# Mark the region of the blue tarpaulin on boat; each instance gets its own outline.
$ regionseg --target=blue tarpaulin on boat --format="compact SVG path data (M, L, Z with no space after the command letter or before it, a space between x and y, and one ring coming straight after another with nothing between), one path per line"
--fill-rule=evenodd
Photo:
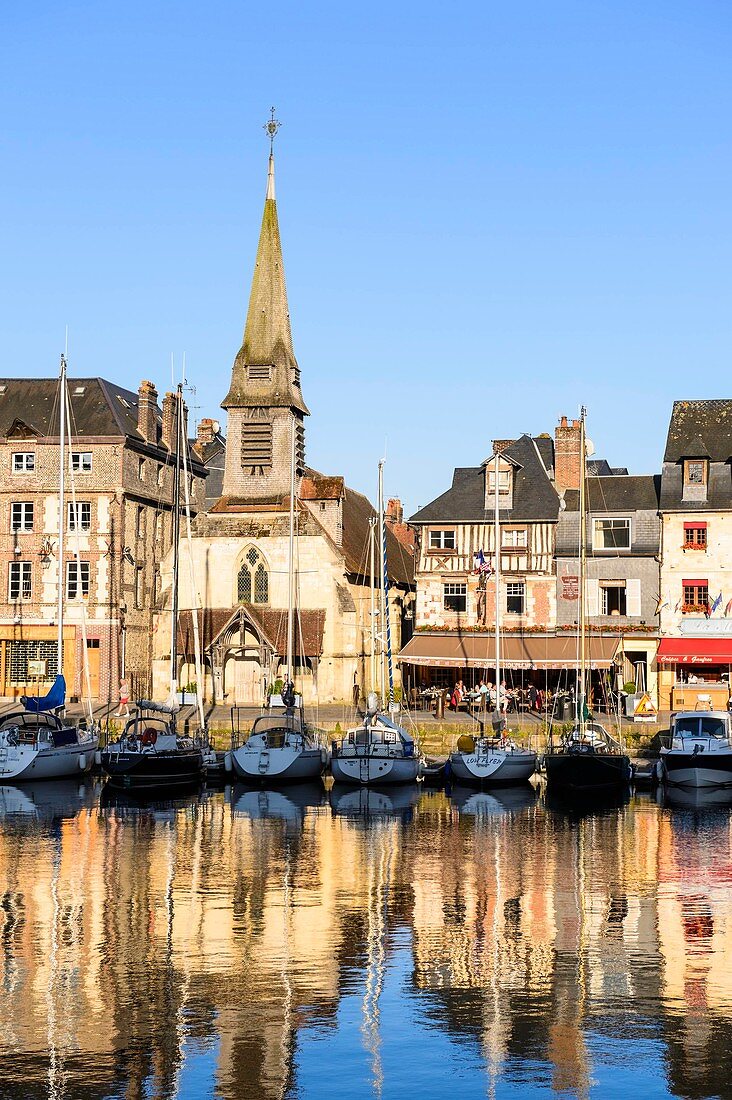
M21 702L26 710L35 713L51 711L64 706L66 686L64 676L59 674L56 678L49 692L44 697L33 697L21 696Z

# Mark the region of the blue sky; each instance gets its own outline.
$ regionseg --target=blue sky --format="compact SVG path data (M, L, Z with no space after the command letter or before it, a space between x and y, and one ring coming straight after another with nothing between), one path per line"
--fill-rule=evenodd
M0 17L0 85L3 105L0 246L0 318L4 375L47 376L55 372L68 323L72 373L104 376L135 388L142 377L166 387L171 352L186 353L195 416L216 415L241 338L265 187L267 143L261 128L273 103L283 124L277 143L277 190L294 338L309 408L307 447L309 463L372 494L377 461L387 444L387 491L401 494L410 512L448 488L453 466L479 464L494 438L552 430L558 416L586 403L597 452L637 473L655 471L660 464L671 403L674 398L727 396L731 337L732 8L721 0L582 0L344 5L154 2L5 4Z

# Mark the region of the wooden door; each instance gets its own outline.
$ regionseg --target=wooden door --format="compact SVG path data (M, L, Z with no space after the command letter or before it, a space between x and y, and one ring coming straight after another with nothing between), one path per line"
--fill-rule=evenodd
M261 705L262 699L261 676L261 667L258 659L248 656L238 656L235 661L235 686L234 691L236 705Z
M91 696L94 700L99 700L100 680L100 643L99 639L87 639L87 648L86 653L90 686ZM86 680L85 673L82 673L82 695L86 694Z

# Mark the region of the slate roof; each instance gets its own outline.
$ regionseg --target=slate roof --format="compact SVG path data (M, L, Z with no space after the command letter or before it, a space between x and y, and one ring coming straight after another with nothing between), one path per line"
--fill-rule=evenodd
M343 525L342 548L346 561L346 568L349 573L363 575L368 565L369 520L377 515L368 498L345 485L343 503ZM405 585L413 585L415 564L413 555L400 543L389 529L385 526L386 542L387 568L390 582Z
M138 394L99 377L75 378L68 377L67 381L71 411L71 433L73 438L127 438L147 447L156 445L145 441L138 429ZM15 421L25 424L41 437L59 439L58 378L0 378L0 438L5 437ZM200 459L189 440L190 460L200 467ZM162 422L161 409L156 407L156 417L159 430Z
M518 468L514 469L513 507L509 510L502 510L501 517L504 522L555 522L558 516L559 500L557 493L545 470L546 459L541 458L537 450L548 455L547 442L551 444L551 440L523 435L503 452ZM409 521L414 524L445 522L453 523L470 522L483 522L491 518L485 507L485 467L455 468L451 488L412 516Z
M655 512L659 510L660 475L612 475L587 478L587 510L593 513L627 513L643 510ZM564 496L566 511L577 511L579 507L579 490L567 490Z
M674 402L667 438L661 486L660 507L662 511L700 512L732 510L732 399L716 399ZM683 463L684 458L701 458L710 459L706 497L700 494L700 499L684 498Z
M225 460L225 452L226 438L218 431L213 440L206 443L196 442L194 449L208 472L206 479L206 510L211 509L221 497L223 488L223 480Z
M664 463L675 463L684 458L708 457L714 462L727 462L732 456L732 399L716 399L712 400L687 400L674 402L668 432L664 457Z

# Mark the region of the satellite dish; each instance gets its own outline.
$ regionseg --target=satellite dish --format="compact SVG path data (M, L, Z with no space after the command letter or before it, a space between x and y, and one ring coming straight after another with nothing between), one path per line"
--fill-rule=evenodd
M585 449L587 457L591 457L595 453L595 449L594 444L590 438L586 436L585 441Z

